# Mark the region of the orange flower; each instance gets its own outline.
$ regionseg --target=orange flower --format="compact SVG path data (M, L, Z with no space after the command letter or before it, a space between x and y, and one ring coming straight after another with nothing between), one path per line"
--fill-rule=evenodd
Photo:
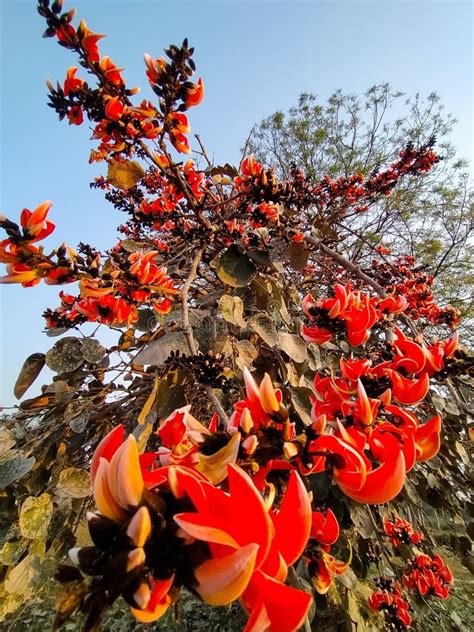
M177 151L188 155L191 151L188 141L185 135L181 133L177 133L177 134L170 132L169 137L172 144Z
M180 112L171 112L168 117L168 121L172 129L176 130L182 134L186 134L190 132L191 128L187 117L184 113Z
M244 158L241 165L241 171L244 176L259 176L263 169L262 163L257 162L253 154L248 157Z
M184 472L179 467L175 469L176 483L171 487L177 490L181 487L197 509L197 513L177 514L174 519L187 535L207 542L211 551L211 558L196 569L195 574L198 583L196 590L203 600L214 605L225 605L240 597L245 608L250 613L249 626L257 619L270 621L270 629L296 630L303 621L311 602L312 596L284 585L288 565L293 563L301 556L309 536L311 525L311 511L309 497L299 476L293 470L279 513L269 515L268 510L249 476L236 466L228 465L229 492L225 493L204 482L199 484L184 477ZM240 519L245 508L246 520Z
M313 586L319 594L326 594L328 591L333 581L334 577L344 574L347 570L350 564L352 557L352 550L349 559L347 562L338 561L331 555L321 548L318 558L309 561L308 571L312 579Z
M101 514L116 522L124 522L127 517L127 512L134 510L139 506L143 495L144 485L141 473L139 457L136 441L133 435L129 436L115 451L109 460L99 453L95 456L94 469L92 475L94 497L97 508ZM117 437L115 435L112 440L116 441Z
M124 81L120 73L124 68L118 68L112 61L109 56L104 56L100 61L99 67L109 81L115 85L120 87L124 85Z
M427 394L429 390L429 376L427 372L422 373L419 379L410 379L406 377L394 370L389 370L388 373L392 381L392 391L394 399L405 405L412 405L421 401Z
M70 125L82 125L84 118L83 111L79 105L74 105L68 110L67 115Z
M312 520L311 533L310 537L315 539L320 543L326 545L330 545L335 543L339 537L339 525L336 517L331 509L327 509L325 515L323 512L317 511L312 512Z
M29 267L28 265L20 263L11 263L6 266L7 275L0 278L0 283L5 284L21 283L23 287L31 287L38 284L41 280L42 274L38 271Z
M64 44L69 44L75 40L76 32L73 26L69 23L70 24L62 24L56 31L56 35L59 41Z
M151 84L156 84L163 70L166 68L167 64L165 60L161 59L154 59L148 54L144 54L144 58L147 69L146 74Z
M78 28L78 35L80 39L81 45L87 57L90 62L99 62L99 53L97 44L99 40L105 37L104 35L92 33L87 27L86 22L82 20Z
M110 294L96 298L92 297L80 299L75 306L77 312L87 317L88 321L96 321L103 324L119 326L125 324L129 325L133 322L137 322L138 314L136 306L128 304L124 299L112 296Z
M234 405L235 411L230 420L230 426L235 428L243 423L256 428L265 428L272 424L274 418L281 422L287 418L279 419L278 414L281 408L282 395L280 390L274 388L269 375L266 373L259 387L249 370L245 366L243 373L247 397ZM251 422L246 421L247 414Z
M105 107L105 114L108 119L116 121L120 119L126 109L124 105L119 99L119 97L112 97L107 100Z
M434 416L434 417L421 426L419 426L415 432L414 437L417 453L416 460L420 462L428 460L436 456L440 448L440 442L441 420L439 416Z
M203 100L204 96L204 86L202 78L199 79L197 84L191 84L191 86L187 88L185 100L185 104L187 108L191 107L196 106Z
M64 95L67 96L71 93L76 92L81 89L84 84L84 80L74 77L77 71L77 67L70 67L67 72L66 79L64 83Z
M45 238L53 232L55 225L50 221L46 219L46 217L52 205L52 201L45 201L36 208L33 212L28 209L23 209L20 217L20 221L25 239L27 239L30 244Z

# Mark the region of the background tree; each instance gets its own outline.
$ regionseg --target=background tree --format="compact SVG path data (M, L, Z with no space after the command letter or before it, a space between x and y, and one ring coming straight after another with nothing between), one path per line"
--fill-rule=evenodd
M247 147L266 165L274 165L280 177L287 177L293 165L299 166L312 181L317 182L327 174L334 178L359 173L365 176L397 157L400 147L407 139L419 145L434 137L443 159L424 179L408 178L398 187L395 194L380 200L367 213L349 216L339 224L338 239L344 239L353 260L367 265L373 255L373 249L381 240L396 253L415 256L419 264L436 278L437 292L443 301L459 308L466 319L463 328L463 335L468 338L474 306L473 287L473 235L474 221L473 190L466 161L459 158L450 140L450 134L456 121L452 115L445 112L438 96L434 92L424 99L419 94L408 98L402 92L394 91L388 83L370 87L362 98L338 90L323 104L316 95L303 93L297 104L286 113L279 111L267 117L253 128Z

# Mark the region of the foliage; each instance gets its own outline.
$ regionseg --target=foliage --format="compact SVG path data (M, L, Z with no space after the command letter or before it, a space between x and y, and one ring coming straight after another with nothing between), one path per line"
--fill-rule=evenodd
M196 68L188 41L168 47L162 60L145 55L146 73L157 101L132 102L138 90L127 88L120 69L98 51L100 38L83 22L73 27L74 11L63 12L61 1L38 0L38 11L48 24L45 33L76 54L92 86L71 66L63 84L49 85L51 107L71 124L81 125L88 117L97 143L90 160L107 163L107 173L93 183L126 218L120 227L122 238L104 254L88 244L47 250L39 243L53 233L49 201L21 212L19 223L1 218L7 237L0 244L0 258L7 266L6 283L74 285L70 294L60 290L60 306L45 312L47 335L61 336L47 353L28 357L14 387L21 399L46 365L57 374L35 399L23 399L14 415L3 418L0 475L2 494L2 615L11 627L44 616L43 604L57 591L55 626L70 629L81 615L85 629L114 628L125 599L137 621L173 629L173 612L181 603L187 627L207 629L226 626L229 617L247 630L283 630L336 625L341 616L347 629L379 629L382 610L386 626L423 628L427 611L439 615L440 629L461 629L437 599L464 599L452 576L451 567L472 569L467 427L473 359L458 343L459 310L436 302L432 281L410 256L393 256L382 243L371 265L362 267L343 224L352 217L374 216L408 181L421 183L440 167L433 140L402 143L397 155L377 171L325 178L316 185L295 167L284 180L249 155L237 167L213 165L199 139L196 154L205 165L179 159L190 152L188 110L203 100L204 83L190 81ZM240 600L242 621L218 609L214 615L203 604L218 608ZM117 343L106 349L98 339L103 326L118 332ZM86 321L98 323L92 336L74 335ZM450 563L437 554L443 544ZM16 612L28 600L27 614Z
M344 240L346 253L363 267L369 266L375 247L382 241L396 253L416 257L421 268L436 279L437 293L443 303L450 303L460 309L465 319L472 319L473 251L473 191L466 162L458 158L449 136L457 120L444 112L438 96L432 92L424 101L419 95L408 99L403 93L393 90L388 83L370 87L363 98L337 91L324 104L313 94L302 93L297 105L286 113L277 112L261 121L252 131L247 146L264 164L275 165L279 177L288 177L293 165L300 167L313 182L318 183L326 174L335 179L356 173L366 176L397 157L401 145L408 139L418 145L436 136L443 159L441 164L422 179L403 179L392 196L379 199L368 213L356 216L352 214L338 225L337 238ZM462 335L471 340L470 320L466 320Z

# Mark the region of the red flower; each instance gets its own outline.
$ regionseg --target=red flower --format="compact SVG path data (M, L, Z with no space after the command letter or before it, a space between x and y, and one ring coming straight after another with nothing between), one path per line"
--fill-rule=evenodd
M123 103L119 99L119 97L113 97L108 99L105 107L105 114L108 119L116 121L120 119L125 111L125 107Z
M74 105L68 110L67 115L70 124L77 125L82 125L84 118L83 111L79 105Z
M66 79L64 83L64 95L67 96L71 93L74 93L80 90L84 84L84 80L74 77L77 71L77 67L70 67L67 72Z
M197 84L191 84L191 86L187 88L185 100L185 104L187 108L195 106L199 104L203 100L204 96L204 86L202 78L199 79Z
M211 558L196 569L195 573L198 583L196 590L202 599L213 605L225 605L240 597L243 605L250 615L248 629L256 629L250 626L256 621L264 619L270 622L270 629L295 630L302 624L311 602L311 595L284 585L288 566L296 561L302 554L310 533L311 521L310 502L304 486L296 472L291 473L286 493L278 513L270 514L252 481L240 468L228 465L229 492L225 493L206 483L187 485L182 470L176 467L176 485L171 486L176 496L180 497L180 487L187 494L198 512L175 515L175 521L188 535L206 541L211 549ZM247 520L241 519L244 508Z
M105 37L104 35L92 33L87 27L86 22L82 20L78 28L78 34L80 39L81 45L87 57L90 62L99 62L99 53L97 44L99 40Z
M45 201L36 208L34 212L24 208L21 214L20 221L25 239L30 243L42 240L52 233L55 227L55 225L50 221L46 219L46 217L52 205L52 201Z
M334 514L331 509L327 509L325 515L323 512L317 511L312 512L312 520L311 533L310 537L315 539L320 543L324 545L331 545L335 543L339 537L339 525L335 515Z
M384 531L391 543L395 546L402 544L417 544L422 541L423 537L421 533L414 531L414 530L411 524L399 517L392 521L384 517L383 522Z
M412 562L408 569L404 574L404 582L407 587L412 589L416 588L421 595L434 596L444 599L448 598L449 594L449 586L453 583L454 579L450 569L443 561L439 555L435 555L432 559L427 555L418 555Z

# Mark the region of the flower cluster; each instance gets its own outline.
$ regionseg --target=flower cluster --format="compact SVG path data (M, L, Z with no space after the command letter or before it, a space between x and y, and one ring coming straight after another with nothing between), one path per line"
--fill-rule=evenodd
M303 462L308 471L316 472L329 467L334 479L345 494L360 502L385 502L397 495L402 488L406 472L410 471L416 462L431 459L439 451L441 422L438 415L422 424L413 412L404 407L418 404L428 393L430 377L442 370L457 348L457 336L428 345L422 340L417 341L407 336L397 327L390 325L393 334L380 348L376 347L367 357L340 359L340 370L330 375L318 372L315 377L312 416L315 434L306 446ZM303 308L313 324L303 327L303 336L307 341L323 344L337 335L346 335L350 344L356 346L368 341L373 327L382 323L389 313L402 313L407 305L403 297L390 296L384 299L374 297L338 284L334 289L334 297L315 301L310 294L303 301ZM373 468L374 460L380 462L379 467Z
M55 226L47 217L51 204L50 200L41 204L33 211L24 208L20 217L20 226L11 221L4 218L0 219L0 226L6 231L8 238L0 242L0 262L6 263L7 275L0 278L1 283L21 283L23 287L30 287L38 284L42 279L48 284L58 284L70 282L74 277L74 252L63 245L49 256L44 255L43 247L35 244L44 239L54 231Z
M397 296L393 295L386 298L372 297L359 290L351 290L350 285L335 284L334 289L334 297L316 300L310 294L305 297L302 303L303 310L310 320L310 324L303 327L302 334L305 341L322 344L331 340L337 332L341 331L340 326L344 323L348 340L351 346L359 346L368 340L372 327L388 314L396 314L404 311L407 305L406 301L402 295Z
M166 269L156 262L160 254L157 250L147 250L128 253L119 245L110 251L108 259L103 263L99 253L88 248L84 256L63 245L48 256L35 243L53 232L55 225L46 218L52 202L44 202L35 211L23 210L20 220L21 227L6 219L0 223L10 237L0 243L0 261L7 263L8 275L0 279L4 283L20 283L25 287L35 285L42 280L54 285L79 282L79 297L60 292L61 306L54 311L48 310L45 315L48 328L72 327L82 322L89 321L112 325L128 324L138 319L137 305L149 304L157 313L167 313L172 305L170 298L178 292Z
M310 606L311 595L284 584L290 566L301 556L311 531L311 509L309 496L298 474L292 471L278 505L271 500L265 502L249 476L237 465L229 464L226 473L226 491L212 483L195 469L182 465L156 466L156 453L139 454L133 435L125 439L123 426L119 426L103 439L95 452L90 468L97 511L88 515L89 529L95 546L71 550L70 557L84 574L94 576L79 607L88 614L88 625L92 626L99 618L103 609L121 594L131 606L132 612L139 621L148 622L158 619L179 596L180 587L186 586L212 606L226 605L238 598L249 615L248 629L275 629L295 630L300 627ZM78 579L76 575L63 572L62 577ZM248 519L241 520L243 510Z
M417 544L421 542L423 538L423 535L413 529L412 525L402 518L398 517L393 520L390 520L384 517L383 520L383 526L385 534L388 538L393 546L398 546L401 544Z
M382 611L385 617L386 623L397 632L402 632L410 627L411 623L411 617L409 613L411 608L408 602L402 594L400 584L392 579L385 577L380 577L376 582L379 589L373 593L368 600L368 604L371 609L375 611Z
M381 196L389 196L401 178L410 175L415 176L429 171L441 158L432 150L436 139L432 138L425 144L416 149L412 143L408 143L395 162L383 171L376 170L366 179L361 173L335 179L325 176L313 191L315 206L322 215L329 216L334 220L343 218L350 210L357 213L367 211L372 203Z
M437 553L432 559L429 555L421 554L414 559L404 572L403 579L404 585L411 589L416 589L422 596L435 596L442 599L447 599L449 595L449 588L454 580L452 573L448 565L444 563L441 557Z
M437 303L433 294L434 277L416 264L416 259L412 256L407 255L393 258L393 261L383 261L376 259L372 261L372 269L374 275L388 293L392 293L403 296L407 303L405 312L411 319L424 319L433 324L445 324L453 329L459 324L460 316L460 310L449 305L441 306ZM390 255L392 250L382 247L377 247L379 254Z
M62 1L39 0L37 8L48 24L45 34L77 54L81 68L97 83L93 88L73 65L62 83L49 84L51 107L70 124L79 125L88 117L97 144L90 161L106 161L109 171L91 184L128 217L120 229L124 238L104 253L82 243L74 250L63 245L47 255L39 242L53 233L49 201L21 214L20 224L1 218L7 237L0 244L0 260L8 265L3 282L31 286L41 282L58 285L77 283L77 291L60 292L60 306L45 313L47 326L57 332L88 322L128 328L114 350L140 349L153 338L164 356L155 364L156 381L137 420L148 419L140 444L119 425L96 446L90 469L96 511L87 514L92 546L73 549L69 554L76 567L61 568L59 576L76 596L68 603L87 615L86 629L94 629L104 610L122 595L140 622L155 622L180 598L183 587L208 604L221 607L238 599L249 616L246 631L297 631L309 614L313 590L323 596L353 560L351 539L339 535L348 524L353 501L371 505L391 502L401 491L410 469L436 456L440 448L441 417L428 415L427 397L431 378L441 381L457 358L459 338L429 339L418 333L408 316L454 326L457 313L436 305L431 290L432 280L408 258L373 265L376 283L349 261L341 269L352 282L335 284L331 296L303 298L303 340L320 345L339 362L316 369L304 359L297 318L302 288L295 280L297 270L325 279L324 261L346 261L324 242L333 239L338 220L366 209L392 191L401 179L425 173L438 162L432 141L418 148L409 143L394 163L367 176L325 177L316 186L295 167L284 182L252 156L244 157L238 169L228 165L200 169L194 160L178 162L172 156L190 153L188 110L203 100L203 81L191 82L195 67L188 41L168 48L163 59L145 55L146 74L157 102L131 103L137 89L127 89L121 69L98 49L102 35L90 31L84 21L73 26L74 11L62 12ZM124 399L106 400L116 389L100 376L69 389L71 408L95 401L97 390L105 408L100 419L121 420L130 431L138 404L149 389L151 377L136 358L125 366L131 385ZM438 556L418 555L404 573L405 586L445 598L453 576ZM410 626L409 606L397 583L382 578L368 604L398 631ZM384 532L394 546L419 544L422 538L405 519L383 519ZM136 336L149 312L168 314L178 293L181 300L181 316L160 319L160 331ZM102 424L96 423L85 440L91 449L102 435ZM294 565L312 583L303 591L289 568ZM238 397L228 376L239 377L242 370L244 386ZM253 326L267 321L274 308L276 328ZM194 323L203 317L213 322L209 329ZM157 427L153 433L148 421L156 411ZM381 550L368 543L374 559ZM243 290L234 297L229 287ZM377 297L367 287L379 287Z

